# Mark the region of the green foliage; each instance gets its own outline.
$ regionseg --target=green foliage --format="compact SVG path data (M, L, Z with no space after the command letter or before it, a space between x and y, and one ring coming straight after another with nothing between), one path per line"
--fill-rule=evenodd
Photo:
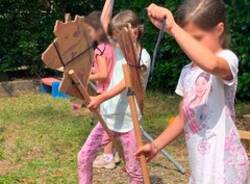
M242 0L238 1L234 0L229 2L228 5L228 21L230 29L231 41L231 47L233 51L235 51L238 56L240 60L240 64L239 67L240 71L239 76L238 97L239 97L243 99L250 99L250 92L249 94L250 88L250 48L249 44L250 40L250 33L249 35L250 27L250 16L249 9L246 7L250 7L250 1L246 0Z
M32 74L41 74L41 72L43 65L40 58L41 54L53 39L53 27L56 19L62 19L65 12L68 12L81 14L84 12L88 12L98 7L96 3L90 0L82 1L54 1L50 4L45 0L29 0L31 1L23 0L18 1L12 0L1 0L0 7L0 46L0 72L14 70L22 66L28 66Z
M8 70L13 70L24 65L29 67L29 73L41 75L44 67L39 56L53 39L53 27L56 19L63 19L64 12L70 12L72 15L77 14L85 15L92 11L97 9L101 10L103 1L81 0L70 1L64 0L54 0L50 1L46 0L21 0L17 1L11 0L1 0L0 7L0 72ZM246 0L233 0L227 2L228 14L229 31L231 35L232 50L236 52L240 59L240 66L238 96L243 99L250 99L250 94L246 92L250 90L250 81L249 77L250 65L250 49L249 44L250 38L249 34L250 28L250 15L247 7L250 7L250 1ZM160 46L157 59L157 64L153 79L150 83L150 88L164 91L165 92L173 92L175 87L182 67L188 60L175 42L171 37L166 35L163 40ZM148 5L150 1L142 0L119 0L115 5L115 13L121 9L132 9L138 13L145 23L145 33L142 42L145 48L152 54L155 42L158 34L158 30L154 28L148 20L146 14L144 7ZM172 0L168 1L160 0L156 0L155 3L164 5L175 11L181 0Z

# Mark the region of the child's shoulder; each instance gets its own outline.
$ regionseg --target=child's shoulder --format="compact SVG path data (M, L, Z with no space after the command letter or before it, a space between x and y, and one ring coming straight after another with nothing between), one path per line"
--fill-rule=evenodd
M181 79L185 78L186 74L189 74L192 70L192 63L191 63L184 65L181 71L179 78Z
M232 50L228 49L224 49L220 51L219 50L218 55L230 55L230 56L238 58L237 56Z
M110 43L106 43L102 42L104 43L99 43L95 50L95 54L98 55L103 55L103 54L111 52L113 49L111 44Z
M230 68L232 73L236 75L238 71L239 61L239 60L236 54L232 51L228 49L224 49L220 51L217 54L217 56L223 58L228 64Z
M97 47L99 49L103 50L107 48L112 48L112 45L108 42L102 42L98 44Z
M141 56L143 60L150 60L151 59L150 55L146 49L144 48L143 47Z
M151 59L150 55L144 47L142 50L141 57L141 59L140 64L146 66L147 69L149 69L151 64Z
M217 53L218 56L230 61L232 60L238 62L238 60L239 60L237 56L232 50L228 49L224 49L220 51Z
M184 65L181 72L182 72L182 73L192 69L192 63L190 63L185 65Z

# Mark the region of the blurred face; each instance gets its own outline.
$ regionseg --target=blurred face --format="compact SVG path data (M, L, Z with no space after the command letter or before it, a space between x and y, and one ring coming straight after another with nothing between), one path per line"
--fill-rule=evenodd
M202 44L213 52L217 52L222 47L220 43L220 38L224 31L224 25L223 23L219 23L216 27L208 31L203 30L191 22L189 23L182 28L186 31L197 40Z
M133 28L131 29L132 31L132 35L131 33L132 39L132 41L135 43L139 42L138 41L139 32L138 28ZM119 30L116 30L112 32L112 38L116 43L117 41L119 36ZM119 46L118 43L117 44L117 46Z
M132 28L132 39L134 43L137 43L138 42L139 32L138 28Z
M199 97L203 97L207 89L208 85L208 84L207 80L203 77L199 77L196 82L196 89L195 87L196 91L196 96Z
M88 25L87 24L89 34L91 38L91 40L95 41L99 41L100 39L100 34L101 34L99 30L95 30L92 26Z

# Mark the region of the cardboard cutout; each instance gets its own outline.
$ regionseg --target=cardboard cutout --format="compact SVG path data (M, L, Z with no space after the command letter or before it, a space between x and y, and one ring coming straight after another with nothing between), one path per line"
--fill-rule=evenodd
M76 16L74 21L70 21L69 16L65 16L66 21L64 24L61 20L57 20L54 28L54 34L56 38L50 46L46 50L42 55L42 59L45 64L50 68L54 69L63 68L64 72L64 77L62 82L60 86L60 91L64 92L70 95L83 99L83 98L79 91L70 78L68 74L69 70L73 69L78 76L84 86L87 86L89 76L92 64L93 58L93 52L94 44L91 43L87 28L86 23L84 23L84 17Z
M131 35L131 29L129 28L124 28L120 31L118 41L124 56L126 60L129 67L130 72L131 86L130 86L134 93L135 93L139 106L142 112L142 107L144 92L141 82L140 71L141 73L140 58L136 56L138 55L133 43Z

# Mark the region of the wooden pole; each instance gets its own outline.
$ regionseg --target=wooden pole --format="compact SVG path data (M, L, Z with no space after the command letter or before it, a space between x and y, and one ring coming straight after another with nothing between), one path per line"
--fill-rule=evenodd
M117 139L116 140L112 133L107 126L106 123L98 110L94 110L93 112L101 124L104 129L107 133L111 139L111 140L116 148L119 154L122 158L124 161L123 149L122 151L121 143L120 145ZM68 74L76 85L79 91L83 97L85 101L85 102L87 105L90 101L90 97L85 87L84 86L81 82L81 81L75 73L74 70L69 70Z
M123 64L123 68L126 86L129 91L128 92L128 97L129 105L131 112L132 118L135 134L137 146L138 148L143 146L144 145L143 142L142 135L140 127L140 123L139 121L137 108L136 103L137 100L133 89L132 84L130 72L130 70L127 64ZM142 154L139 159L140 161L144 183L145 184L151 184L149 172L147 167L146 160L145 156Z
M71 17L70 13L65 13L64 17L65 21L65 23L67 23L71 21Z

